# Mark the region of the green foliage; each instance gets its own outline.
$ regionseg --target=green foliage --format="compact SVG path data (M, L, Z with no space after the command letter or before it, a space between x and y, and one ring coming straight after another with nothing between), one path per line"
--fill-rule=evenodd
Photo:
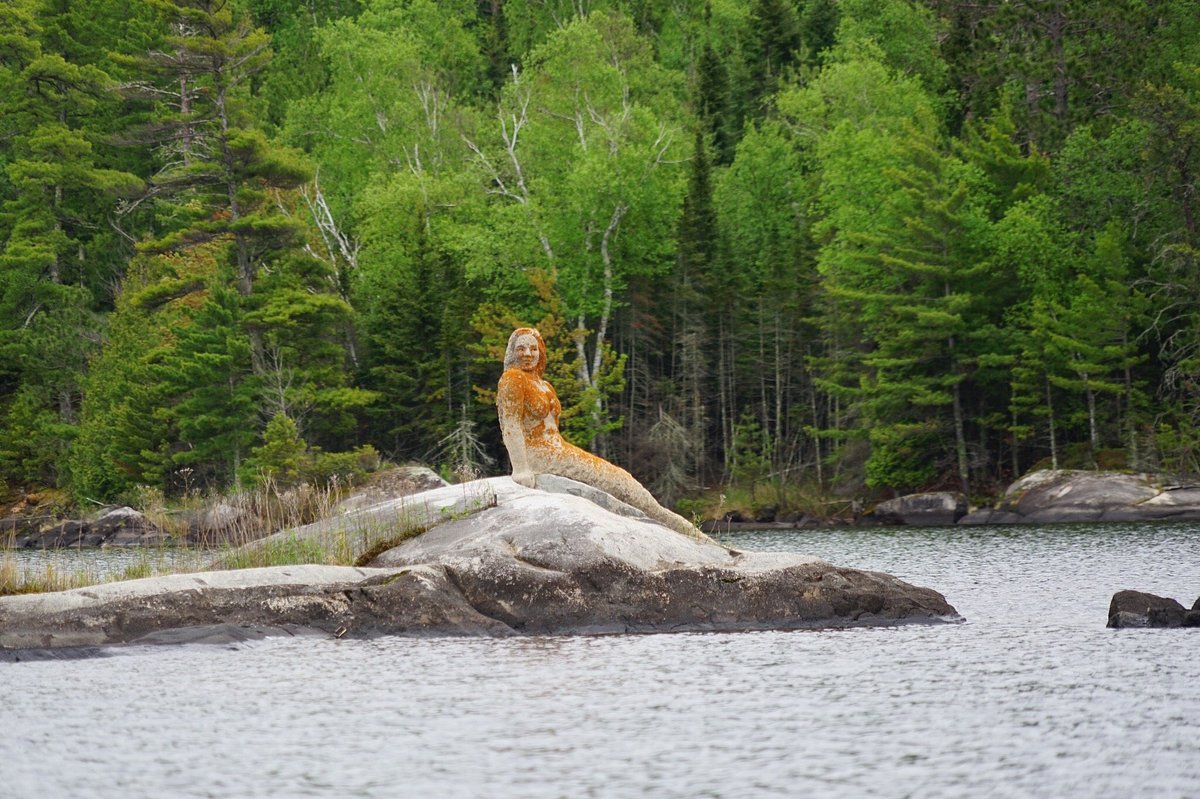
M36 385L24 384L4 407L4 421L0 431L0 476L13 482L52 485L58 481L58 470L61 465L59 454L69 447L77 432L74 425L63 423L59 414L47 408L52 403L40 393Z
M296 422L280 411L269 421L263 433L263 443L252 450L243 467L250 483L255 479L265 481L269 480L282 487L288 487L299 483L307 466L307 445L300 437Z
M1155 446L1160 454L1160 468L1165 472L1176 475L1193 475L1200 472L1200 434L1194 426L1176 426L1169 424L1161 424L1155 431Z
M755 0L751 5L747 26L747 40L745 48L749 86L748 106L753 114L765 98L775 93L792 66L796 64L801 55L801 36L795 5L787 0Z
M938 434L926 424L903 424L871 429L870 435L871 453L865 468L866 485L875 488L889 488L899 493L909 493L926 488L939 472L938 454L941 446Z
M389 401L377 404L370 412L377 439L396 460L424 459L436 449L439 441L454 430L466 408L474 412L468 344L473 334L468 324L476 308L464 275L447 251L438 248L418 222L411 239L395 235L397 224L389 225L390 230L369 231L368 247L352 295L360 309L364 350L362 362L364 384ZM376 200L397 210L388 218L399 220L412 210L381 192Z
M748 409L742 415L734 428L730 461L730 471L734 481L747 482L753 485L767 478L770 472L771 464L770 442L758 421Z
M171 349L150 362L150 375L162 398L153 414L168 424L172 432L161 466L165 477L183 469L190 469L193 480L203 485L224 485L230 481L254 440L254 421L259 384L252 371L251 347L239 329L239 309L236 295L224 289L216 289L197 310L189 325L179 331Z
M945 88L947 67L938 50L939 22L929 10L909 0L841 0L837 8L840 18L833 58L854 60L866 53L878 53L880 61L898 74L918 78L927 92L938 93Z
M1192 430L1200 420L1200 208L1200 20L1196 2L955 4L883 0L436 1L432 0L137 0L14 0L0 5L0 476L8 483L60 483L76 497L105 501L147 487L166 496L265 476L285 481L354 475L375 448L397 458L439 460L464 475L503 460L489 394L499 374L498 350L515 324L535 322L547 337L566 436L625 465L669 496L732 479L784 496L788 482L882 492L958 482L997 483L1031 463L1123 461L1133 468L1195 469Z
M346 452L323 452L309 445L302 439L296 422L280 411L269 421L262 435L262 444L252 448L249 456L241 466L241 478L249 486L269 486L273 489L289 489L304 485L326 486L330 484L346 486L360 483L370 473L380 468L379 454L369 444Z
M59 17L49 5L24 3L7 5L0 13L0 165L4 172L0 202L0 429L0 475L18 482L55 483L64 470L60 458L75 435L81 376L102 322L95 310L104 305L106 286L120 266L121 249L114 246L106 223L119 198L137 192L143 183L134 175L105 165L104 137L110 132L114 81L102 68L86 60L97 54L77 40L80 8Z
M267 118L273 125L283 124L289 107L318 92L327 81L327 71L319 56L318 32L321 26L345 17L354 17L361 9L361 0L325 0L319 3L302 4L286 0L249 0L247 6L256 24L270 31L274 56L262 79L261 93L266 98Z
M1023 150L1018 140L1010 102L1004 102L987 120L969 122L964 128L961 138L955 143L957 152L963 160L981 170L992 188L993 200L992 217L1002 214L1014 204L1027 199L1046 188L1049 182L1051 166L1049 159L1037 151L1036 147L1028 146Z

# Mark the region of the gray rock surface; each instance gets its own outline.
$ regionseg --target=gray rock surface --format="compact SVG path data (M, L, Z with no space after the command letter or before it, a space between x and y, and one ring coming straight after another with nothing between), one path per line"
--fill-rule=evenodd
M228 640L230 625L273 631L316 630L333 636L563 634L838 627L955 620L956 612L937 591L912 586L886 574L839 567L807 556L784 553L744 553L686 538L656 523L613 513L574 493L550 493L518 486L509 478L494 478L427 492L358 511L376 520L426 518L434 522L426 533L385 552L365 568L311 565L220 571L151 578L55 593L0 598L0 648L45 650L144 642Z
M343 500L335 507L334 512L340 514L355 512L394 499L448 486L449 484L439 475L427 466L407 465L387 468L372 474L364 484L353 489L350 496Z
M540 474L535 477L536 487L543 491L580 497L612 513L629 518L650 521L644 512L595 487L562 476L550 474Z
M258 529L259 523L250 509L228 501L219 501L183 515L189 541L205 546L221 544L249 534Z
M438 564L474 609L516 631L527 633L587 633L806 628L939 620L955 613L937 592L908 585L888 575L838 567L802 554L737 552L714 543L692 540L657 524L611 514L580 497L525 490L505 478L497 478L497 506L471 517L446 523L379 556L371 566L386 567Z
M1160 477L1144 473L1098 472L1071 470L1040 470L1026 475L1009 486L1003 499L996 507L977 510L960 520L959 524L991 524L1161 520L1166 519L1200 519L1200 487L1162 484Z
M966 496L956 492L928 492L903 496L878 503L862 521L887 525L940 526L953 525L968 513L968 502Z

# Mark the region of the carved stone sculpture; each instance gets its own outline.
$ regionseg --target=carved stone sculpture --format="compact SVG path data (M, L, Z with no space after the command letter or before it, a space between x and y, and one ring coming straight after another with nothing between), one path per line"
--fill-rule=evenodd
M509 338L504 363L505 370L499 382L497 404L502 436L512 464L514 482L533 488L538 474L558 475L594 486L640 510L652 519L676 531L694 538L707 539L698 529L684 518L661 506L631 474L601 458L569 443L562 437L558 426L561 404L553 387L543 377L547 362L545 343L537 330L532 328L519 328Z

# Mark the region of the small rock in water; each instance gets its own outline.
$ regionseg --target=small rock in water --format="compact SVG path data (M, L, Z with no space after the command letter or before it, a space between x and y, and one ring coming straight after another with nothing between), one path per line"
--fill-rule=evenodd
M1111 628L1173 628L1189 626L1200 626L1200 609L1187 610L1176 600L1147 593L1130 590L1123 590L1115 593L1110 603L1107 626ZM1200 606L1200 598L1196 602Z

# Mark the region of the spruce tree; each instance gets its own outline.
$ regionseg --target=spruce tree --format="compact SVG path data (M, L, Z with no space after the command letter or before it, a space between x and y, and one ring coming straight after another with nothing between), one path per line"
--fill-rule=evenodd
M819 67L824 61L825 55L835 43L840 14L837 0L807 0L802 7L799 24L805 64L810 67Z
M696 67L695 112L708 137L711 138L715 162L726 165L732 161L737 140L738 125L731 100L728 71L711 43L706 42L698 59Z
M802 41L795 7L790 0L754 0L751 6L744 49L749 77L747 108L754 117L761 115L763 102L777 91L788 71L798 61Z

